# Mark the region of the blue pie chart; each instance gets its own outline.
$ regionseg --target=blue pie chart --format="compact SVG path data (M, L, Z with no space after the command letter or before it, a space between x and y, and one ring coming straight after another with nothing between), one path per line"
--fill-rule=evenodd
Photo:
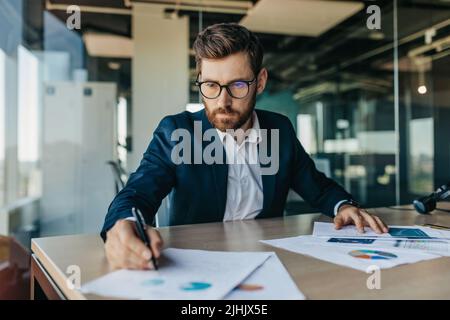
M141 283L144 286L155 286L160 285L164 283L164 280L159 278L154 278L156 279L150 279L146 280Z
M189 282L181 286L181 289L185 291L193 291L204 290L210 288L212 285L210 283L204 282Z

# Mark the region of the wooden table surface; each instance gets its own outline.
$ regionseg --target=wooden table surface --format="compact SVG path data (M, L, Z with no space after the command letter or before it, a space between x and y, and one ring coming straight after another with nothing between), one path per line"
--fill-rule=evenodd
M381 270L381 290L369 290L366 285L369 274L262 244L259 240L311 234L314 221L332 221L328 217L318 214L305 214L281 218L213 223L167 227L160 229L166 247L227 251L275 251L299 288L309 299L450 299L450 257L444 257L427 261ZM75 265L80 267L82 284L110 272L105 256L103 243L100 237L96 235L80 235L39 238L32 240L32 250L35 256L67 299L94 299L103 298L93 295L84 295L78 291L70 289L67 284L69 266ZM421 215L412 210L408 210L412 206L402 206L400 210L389 208L370 209L369 211L378 215L390 225L411 225L429 223L450 227L450 212L436 211L429 215ZM441 208L450 209L450 203L438 203Z

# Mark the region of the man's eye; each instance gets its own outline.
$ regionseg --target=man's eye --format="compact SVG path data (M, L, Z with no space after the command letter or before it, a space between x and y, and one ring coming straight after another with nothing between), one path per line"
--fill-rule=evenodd
M235 82L231 85L235 88L238 89L242 89L246 87L246 83L245 82L237 81L239 82Z
M218 87L217 86L217 84L208 82L203 84L205 85L203 86L210 88Z

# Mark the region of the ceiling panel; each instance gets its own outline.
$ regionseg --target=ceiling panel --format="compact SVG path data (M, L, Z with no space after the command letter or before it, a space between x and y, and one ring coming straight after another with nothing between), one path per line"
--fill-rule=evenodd
M134 46L133 41L129 38L120 36L104 34L89 33L85 33L83 37L89 56L102 57L129 58L132 58L134 54Z
M364 8L363 2L349 1L300 0L260 0L253 8L249 10L246 16L242 19L240 23L251 30L256 32L282 34L289 35L299 35L316 37L335 26L341 22L355 14Z

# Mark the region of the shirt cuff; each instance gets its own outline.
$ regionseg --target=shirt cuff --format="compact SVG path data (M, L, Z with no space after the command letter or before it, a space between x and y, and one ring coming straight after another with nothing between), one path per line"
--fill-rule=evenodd
M334 208L334 215L335 217L338 213L338 211L341 205L347 201L349 200L346 199L344 200L342 200L337 203ZM132 218L134 218L133 216Z
M125 218L125 220L136 222L136 218L132 216L130 217Z

